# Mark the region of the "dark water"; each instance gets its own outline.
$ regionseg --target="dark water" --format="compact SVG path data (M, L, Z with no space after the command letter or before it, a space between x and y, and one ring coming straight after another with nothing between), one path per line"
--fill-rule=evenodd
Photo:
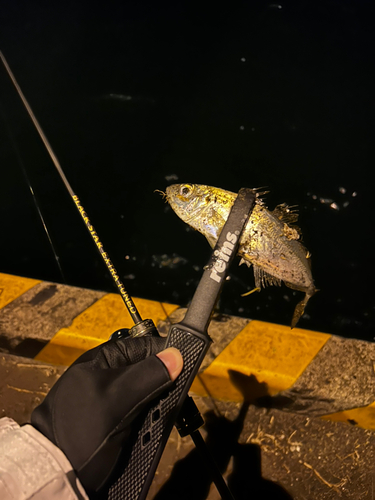
M276 3L262 1L230 2L226 8L203 2L33 2L9 1L2 2L0 46L61 162L72 187L79 196L131 295L187 305L211 251L204 237L187 229L154 191L176 182L204 183L235 191L242 187L268 186L267 204L271 209L280 202L298 206L305 244L312 254L313 274L320 292L312 299L299 326L350 337L374 340L374 234L373 187L375 115L374 12L371 2L343 1ZM0 68L0 225L1 231L0 272L9 273L114 292L113 285L80 219L4 70ZM270 288L246 298L239 296L253 286L252 270L236 268L221 297L221 312L289 325L299 294L287 288ZM60 274L38 215L23 172L22 163L32 185L62 265L64 278Z

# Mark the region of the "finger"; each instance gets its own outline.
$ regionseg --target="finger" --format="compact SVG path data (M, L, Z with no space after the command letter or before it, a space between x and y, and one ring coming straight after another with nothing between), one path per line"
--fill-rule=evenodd
M173 382L181 372L183 367L183 359L181 353L175 348L171 347L157 354L157 357L162 360L168 371L170 377Z
M139 337L135 338L131 338L112 340L107 342L96 348L88 359L84 359L85 355L81 357L81 361L88 361L92 364L94 368L118 368L133 364L161 351L164 347L165 343L165 339L158 337Z
M131 363L135 363L150 356L159 352L164 349L165 345L166 339L161 337L155 337L143 336L145 337L140 337L124 339L121 339L116 342L118 348L125 358Z

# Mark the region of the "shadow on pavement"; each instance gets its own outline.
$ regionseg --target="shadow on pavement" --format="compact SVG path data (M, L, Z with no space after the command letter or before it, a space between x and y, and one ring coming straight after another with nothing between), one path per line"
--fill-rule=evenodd
M232 467L227 482L235 500L263 500L266 494L274 500L293 499L290 495L279 485L263 478L261 474L261 451L259 446L255 444L239 444L238 441L241 434L248 409L251 403L260 397L267 395L267 385L257 381L254 375L247 376L233 371L229 374L232 382L244 397L244 401L237 416L234 420L230 420L221 415L217 416L213 410L205 414L205 428L207 432L206 443L221 473L225 473L232 457ZM206 463L195 447L187 456L176 463L168 480L155 496L153 500L168 500L173 497L182 500L205 500L208 496L212 482Z

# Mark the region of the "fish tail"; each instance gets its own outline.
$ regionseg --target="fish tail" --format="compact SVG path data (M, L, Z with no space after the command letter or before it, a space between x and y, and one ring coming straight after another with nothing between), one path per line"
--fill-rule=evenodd
M292 319L291 324L291 329L293 329L296 325L304 313L305 308L308 301L317 290L313 289L306 292L305 296L302 301L301 301L296 305Z
M293 329L296 325L303 314L304 312L305 307L307 303L306 297L301 301L299 302L295 308L291 323L291 329Z

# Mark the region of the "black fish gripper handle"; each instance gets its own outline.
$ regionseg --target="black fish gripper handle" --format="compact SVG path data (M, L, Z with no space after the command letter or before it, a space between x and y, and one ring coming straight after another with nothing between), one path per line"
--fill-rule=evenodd
M182 406L191 384L207 351L211 341L208 336L194 331L181 323L172 327L167 340L166 347L175 347L180 351L184 360L184 366L182 372L176 380L175 385L164 398L158 400L149 411L139 432L137 440L132 450L128 464L120 480L111 487L108 498L112 500L124 499L129 500L141 500L145 498L155 473L159 460L169 436L176 418Z

